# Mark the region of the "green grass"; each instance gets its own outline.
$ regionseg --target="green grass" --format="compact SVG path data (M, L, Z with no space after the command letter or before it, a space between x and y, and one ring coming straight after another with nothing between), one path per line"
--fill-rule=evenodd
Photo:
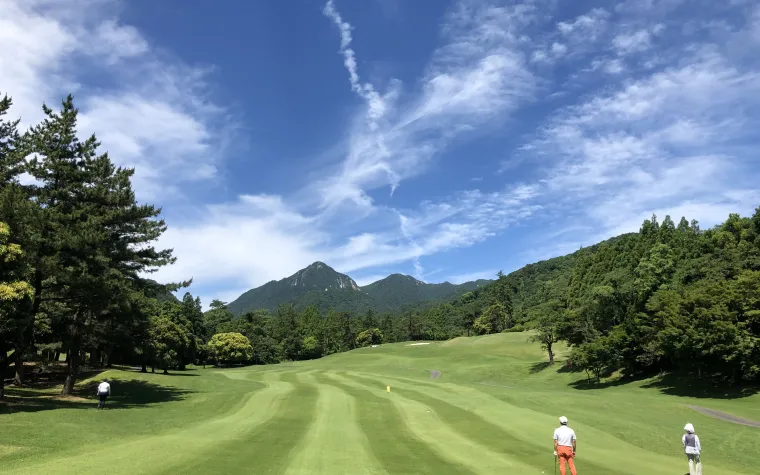
M251 473L298 475L325 474L553 474L551 434L560 415L566 415L579 437L577 464L580 474L631 475L679 475L688 471L679 441L684 423L694 422L702 441L705 470L714 475L756 474L753 462L760 458L759 429L731 424L696 413L684 405L695 404L760 421L760 396L739 397L712 389L713 398L674 382L645 381L591 389L582 384L585 376L540 364L546 357L520 333L461 339L418 346L399 344L363 349L310 362L233 369L195 368L178 375L141 374L123 369L106 372L113 381L114 396L107 411L96 411L91 380L82 381L80 397L64 401L52 398L56 390L9 389L11 407L0 406L0 465L4 474L76 474L107 467L108 474ZM431 379L428 370L441 370L441 379Z

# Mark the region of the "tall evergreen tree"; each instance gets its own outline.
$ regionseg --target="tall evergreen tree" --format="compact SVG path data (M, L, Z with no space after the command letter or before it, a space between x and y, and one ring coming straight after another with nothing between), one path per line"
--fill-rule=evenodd
M61 111L57 113L43 105L46 119L27 134L23 142L35 157L30 161L29 172L38 182L31 190L31 196L41 207L41 223L34 261L34 299L26 317L29 328L45 300L55 300L65 303L68 308L63 325L65 329L64 339L70 352L68 371L62 394L71 394L81 361L82 343L95 322L114 315L119 307L128 306L133 288L148 287L139 275L175 261L170 250L158 251L151 245L166 229L165 223L158 218L160 210L148 205L138 205L130 183L134 170L114 167L107 154L97 155L98 143L94 135L82 142L77 137L76 128L78 111L73 104L73 99L70 95L63 101ZM26 338L20 345L30 344Z

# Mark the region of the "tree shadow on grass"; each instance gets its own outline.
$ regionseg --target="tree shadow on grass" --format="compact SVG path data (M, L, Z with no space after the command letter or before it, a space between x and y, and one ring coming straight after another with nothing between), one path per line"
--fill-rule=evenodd
M748 384L730 385L726 383L715 382L709 379L701 379L693 376L676 373L669 373L659 376L643 385L642 387L658 389L661 393L675 396L697 398L724 399L737 399L749 397L754 395L760 393L760 386L756 384Z
M548 361L537 362L531 365L530 370L530 374L536 374L550 368L557 372L562 374L567 373L582 373L583 370L573 366L568 361L556 360L552 364Z
M592 378L589 382L587 377L568 384L575 389L582 390L593 390L621 386L639 382L643 382L641 387L647 389L655 389L664 394L682 397L720 399L738 399L752 396L760 392L760 385L754 384L730 385L724 382L717 382L713 380L697 378L692 375L676 373L664 373L657 376L645 375L624 376L613 379L603 379L599 383ZM612 374L606 374L602 377L609 378Z
M552 366L548 361L544 361L546 362L538 362L531 365L530 370L530 374L536 374L543 371L548 368Z
M95 381L82 386L78 386L71 397L63 397L52 391L29 387L25 388L7 387L5 401L0 404L0 414L27 412L35 412L58 409L95 409L97 405L96 389L99 382ZM112 381L112 396L107 399L106 408L116 410L144 407L149 405L183 400L194 391L137 380L117 380Z
M194 369L188 369L183 371L175 370L164 374L162 370L156 370L155 372L147 371L142 373L141 368L126 368L122 370L124 371L134 373L153 374L165 377L181 376L188 377L196 377L201 375L196 373Z
M569 384L572 388L580 390L588 390L603 389L613 387L621 386L632 383L635 380L626 378L619 378L611 380L605 380L598 382L593 379L583 378L585 379L580 379Z

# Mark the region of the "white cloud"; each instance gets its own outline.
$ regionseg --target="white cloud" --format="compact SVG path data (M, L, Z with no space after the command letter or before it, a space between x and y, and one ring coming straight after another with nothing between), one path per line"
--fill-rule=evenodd
M597 59L592 61L590 70L595 71L600 70L608 74L613 75L618 75L626 71L626 67L620 58L609 59L605 58L606 59Z
M379 232L354 234L338 242L320 219L307 216L291 208L278 196L245 196L235 203L207 207L187 225L172 226L160 239L161 246L174 249L176 254L181 257L175 265L160 270L157 275L161 280L176 281L192 278L203 288L221 282L234 287L245 285L253 287L290 274L317 260L327 262L341 272L351 273L375 267L408 262L419 264L420 258L460 247L472 246L537 211L538 207L526 203L535 196L535 187L523 185L492 193L485 193L475 190L462 193L437 203L428 203L400 214L400 227L390 226ZM418 269L418 275L425 276L424 269Z
M760 124L756 113L760 88L760 72L741 71L710 48L698 50L679 67L672 67L635 81L630 81L617 91L599 93L585 101L559 112L557 118L544 128L541 138L528 146L527 150L555 163L542 192L543 199L578 219L590 219L599 224L596 232L588 236L588 244L616 234L638 230L642 220L653 212L674 214L676 220L684 213L688 219L699 219L709 225L725 219L730 211L751 210L757 195L747 192L760 177L752 165L755 159L752 151L736 147L736 141L745 137L749 130Z
M349 78L352 90L367 102L368 106L368 117L370 121L370 128L374 129L377 128L377 121L381 119L385 113L386 109L385 101L370 83L361 83L357 69L357 63L354 50L350 47L352 40L351 32L353 28L348 22L344 22L335 7L334 0L328 0L324 8L323 13L334 22L340 31L341 37L340 51L344 58L344 64L349 74Z
M567 51L567 47L564 45L556 42L552 44L551 50L554 55L558 57L564 55Z
M158 242L163 247L173 249L179 258L176 264L162 269L156 274L159 278L168 281L181 281L192 277L202 287L221 282L234 287L260 285L270 280L282 278L323 257L317 247L328 238L314 228L310 219L287 207L278 196L243 196L235 203L207 206L198 217L188 218L187 224L171 226Z
M63 0L59 2L7 0L0 4L0 84L15 102L11 115L21 116L24 128L37 122L43 117L41 106L44 101L54 109L66 94L73 92L80 111L79 135L95 133L117 165L137 167L134 186L140 200L166 199L177 194L182 184L214 177L216 172L215 161L220 158L210 152L209 144L219 145L222 137L212 124L225 122L222 111L204 98L204 70L189 66L156 51L134 26L122 24L116 17L120 3L112 0Z
M125 58L136 57L147 53L151 50L148 43L134 27L127 25L121 25L114 19L107 19L98 24L93 31L89 31L84 34L92 34L89 40L84 46L86 52L105 59L109 64L113 64Z
M649 31L645 30L638 30L638 31L627 33L622 33L616 36L613 40L613 45L617 52L622 55L640 52L649 49L651 45L651 36Z
M433 157L462 132L513 110L532 95L536 83L515 43L519 40L516 33L530 17L530 8L523 6L495 7L475 2L461 2L448 16L443 28L447 43L436 51L420 86L421 95L408 97L402 106L396 103L400 95L399 83L393 82L390 90L383 95L387 119L382 123L372 122L368 128L359 123L350 133L345 146L346 153L336 173L317 184L323 207L329 209L348 203L367 209L373 205L367 191L384 186L391 186L391 193L403 180L421 173ZM326 14L341 26L341 44L344 50L350 42L350 26L341 19L332 2L327 2Z
M576 41L580 41L584 39L587 41L594 41L605 31L608 25L609 14L606 10L599 8L595 8L585 14L581 15L570 21L557 23L557 29L561 34Z

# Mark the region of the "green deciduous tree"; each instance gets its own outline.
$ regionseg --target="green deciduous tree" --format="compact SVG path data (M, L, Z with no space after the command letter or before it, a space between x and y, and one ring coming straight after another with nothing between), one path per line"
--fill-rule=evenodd
M547 302L536 310L537 316L533 323L533 327L535 334L530 337L530 341L536 342L540 344L542 349L547 352L550 364L554 364L554 345L559 342L562 334L563 316L563 310L562 303L558 300L554 299Z
M172 320L169 316L163 315L151 318L149 332L150 346L153 360L158 367L166 374L170 368L174 367L178 364L181 351L189 344L189 339L183 328Z
M224 365L229 365L235 363L241 363L248 362L253 357L253 349L250 341L243 334L231 332L229 333L220 333L213 336L207 345L211 356L216 359L219 364Z
M383 341L383 335L381 331L377 328L365 330L359 333L356 339L356 347L365 347L373 345L380 345Z

